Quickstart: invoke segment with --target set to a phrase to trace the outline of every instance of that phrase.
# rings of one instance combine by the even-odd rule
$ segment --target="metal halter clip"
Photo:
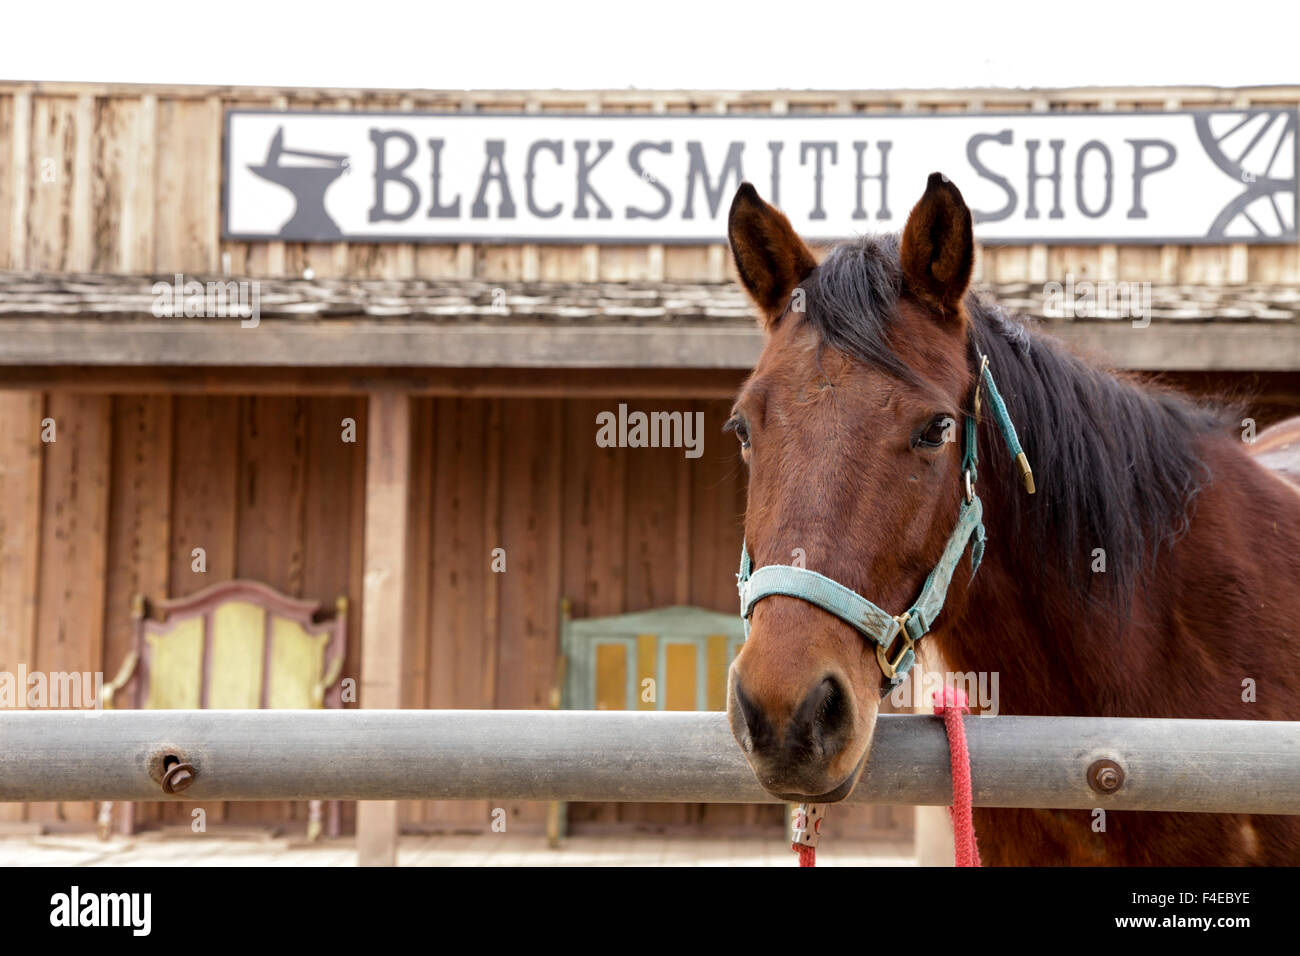
[[[815,848],[818,844],[821,834],[823,820],[825,811],[821,804],[800,804],[793,813],[792,826],[793,845],[810,847]]]
[[[965,502],[969,504],[974,499],[974,493],[970,470],[966,469],[963,473]]]
[[[887,679],[893,680],[897,673],[898,669],[906,655],[914,646],[914,642],[907,631],[906,624],[910,614],[906,613],[895,618],[899,625],[899,629],[887,645],[876,644],[876,654],[880,668]],[[902,642],[896,655],[891,660],[888,654],[888,647],[893,645],[894,638],[901,638]]]

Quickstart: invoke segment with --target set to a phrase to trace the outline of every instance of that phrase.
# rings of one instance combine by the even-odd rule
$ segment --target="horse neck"
[[[1297,719],[1300,715],[1300,679],[1295,648],[1300,647],[1300,561],[1293,543],[1300,540],[1300,494],[1254,462],[1228,438],[1206,435],[1196,440],[1210,477],[1196,497],[1187,530],[1148,562],[1133,593],[1080,600],[1080,575],[1097,573],[1088,562],[1072,573],[1056,555],[1021,545],[998,531],[1011,525],[1011,509],[1031,506],[1009,466],[980,470],[988,542],[985,557],[960,606],[934,633],[942,663],[957,674],[975,672],[997,689],[1000,713],[1100,716],[1169,716],[1256,719]],[[1273,697],[1243,709],[1242,680],[1266,678],[1273,683]]]

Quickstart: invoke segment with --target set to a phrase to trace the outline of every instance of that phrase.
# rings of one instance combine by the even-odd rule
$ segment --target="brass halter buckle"
[[[877,644],[876,649],[876,654],[879,665],[886,678],[892,680],[896,677],[897,671],[908,651],[913,650],[914,642],[908,633],[906,627],[909,614],[905,613],[894,618],[899,624],[899,630],[893,637],[901,638],[902,642],[892,660],[888,652],[889,647],[893,645],[893,639],[888,646]]]

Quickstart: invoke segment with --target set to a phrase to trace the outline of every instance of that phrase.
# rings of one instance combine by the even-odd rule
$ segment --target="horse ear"
[[[763,325],[768,324],[781,312],[790,293],[817,265],[816,259],[794,230],[786,216],[762,199],[750,183],[744,181],[736,192],[729,214],[728,235],[735,263],[741,282],[764,314]]]
[[[938,171],[929,176],[926,191],[909,215],[901,243],[900,257],[905,288],[916,298],[947,315],[955,315],[970,284],[974,261],[974,246],[971,214],[958,188]]]

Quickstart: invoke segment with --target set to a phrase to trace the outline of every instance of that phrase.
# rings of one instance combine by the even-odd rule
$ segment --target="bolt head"
[[[185,763],[171,768],[162,780],[162,786],[165,792],[172,793],[178,793],[188,788],[195,779],[195,774],[190,766]]]
[[[1123,769],[1115,760],[1101,759],[1090,765],[1087,776],[1090,787],[1096,792],[1106,794],[1114,793],[1122,787],[1125,778]]]

